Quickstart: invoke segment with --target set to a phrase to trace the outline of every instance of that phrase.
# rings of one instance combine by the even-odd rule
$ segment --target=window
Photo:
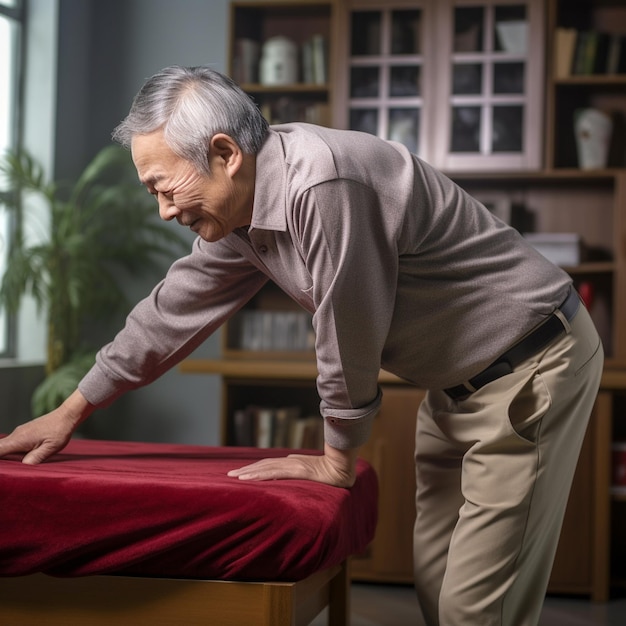
[[[0,153],[4,154],[8,148],[16,147],[18,141],[20,85],[22,54],[21,54],[23,26],[24,18],[22,0],[0,0]],[[6,257],[11,224],[8,215],[3,210],[0,214],[0,276],[4,274],[6,263]],[[0,309],[0,356],[10,356],[13,349],[9,331],[10,320],[4,311]]]

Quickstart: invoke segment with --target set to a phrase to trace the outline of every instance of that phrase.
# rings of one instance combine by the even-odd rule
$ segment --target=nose
[[[165,221],[170,221],[175,218],[180,214],[179,210],[171,199],[166,197],[164,194],[159,193],[157,198],[158,202],[160,218]]]

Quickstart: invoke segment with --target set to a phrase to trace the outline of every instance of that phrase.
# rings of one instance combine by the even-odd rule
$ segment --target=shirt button
[[[259,248],[259,252],[262,254],[266,254],[268,251],[268,246],[266,245],[261,245]]]

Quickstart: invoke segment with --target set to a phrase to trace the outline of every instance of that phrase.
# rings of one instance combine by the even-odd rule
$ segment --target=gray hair
[[[215,134],[224,133],[230,136],[246,154],[254,154],[258,152],[268,133],[269,126],[252,100],[228,77],[207,67],[192,67],[170,66],[148,79],[135,97],[128,115],[113,131],[112,139],[128,149],[135,134],[148,134],[163,128],[165,142],[179,156],[193,163],[198,171],[209,173],[209,168],[207,156],[210,141]]]

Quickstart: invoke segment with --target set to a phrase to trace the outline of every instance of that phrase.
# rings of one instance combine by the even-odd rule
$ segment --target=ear
[[[237,142],[228,135],[223,133],[218,133],[212,137],[209,146],[209,163],[212,171],[214,167],[220,167],[225,168],[228,173],[233,176],[237,173],[243,164],[244,154]]]

